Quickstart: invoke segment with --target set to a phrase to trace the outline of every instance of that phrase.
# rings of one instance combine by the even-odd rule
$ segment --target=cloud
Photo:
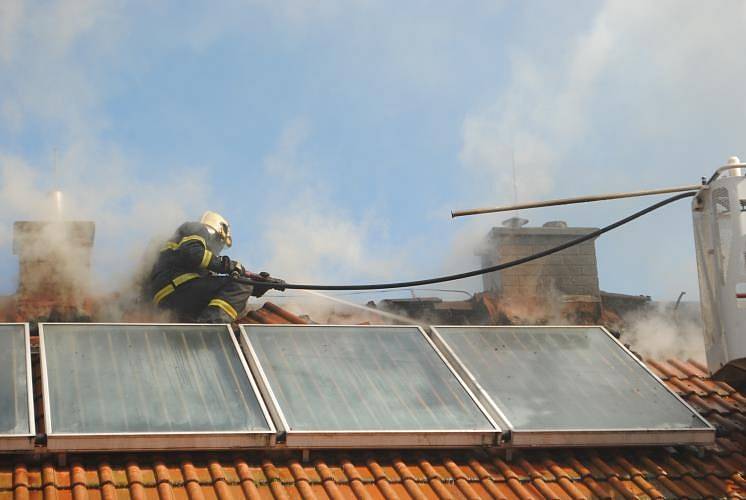
[[[0,96],[0,126],[4,125],[11,133],[18,133],[31,126],[50,128],[63,131],[68,138],[89,135],[105,126],[105,121],[98,111],[102,97],[97,84],[101,67],[100,61],[112,56],[124,30],[125,20],[120,6],[114,3],[95,0],[38,2],[21,2],[12,0],[2,3],[0,14],[0,80],[4,86]]]
[[[460,158],[465,167],[478,171],[483,177],[492,181],[492,186],[501,200],[509,200],[513,190],[513,169],[515,164],[515,179],[521,200],[537,198],[552,192],[558,164],[577,141],[583,137],[591,119],[589,105],[598,80],[608,63],[608,56],[616,36],[610,29],[605,16],[601,15],[596,20],[592,29],[567,45],[573,50],[567,60],[554,63],[521,51],[514,51],[510,66],[511,81],[496,101],[484,108],[468,114],[463,123],[463,142]]]
[[[357,10],[362,8],[364,9],[372,5],[372,2],[365,0],[343,1],[339,0],[317,0],[313,1],[301,0],[285,0],[281,1],[261,0],[250,0],[250,3],[268,10],[275,16],[296,27],[300,25],[306,26],[310,24],[314,24],[320,21],[338,17],[350,9]]]
[[[708,117],[717,118],[723,126],[732,124],[739,132],[745,130],[739,117],[746,111],[746,103],[739,84],[746,76],[746,68],[740,61],[746,42],[731,36],[746,19],[746,5],[738,1],[724,1],[717,10],[695,1],[634,2],[613,0],[603,3],[585,32],[555,41],[567,55],[559,57],[553,52],[514,49],[510,69],[510,82],[494,101],[469,113],[464,120],[461,159],[465,167],[476,170],[499,186],[502,197],[507,197],[512,176],[511,148],[515,150],[519,189],[524,199],[549,194],[556,184],[558,173],[567,174],[566,165],[591,132],[599,129],[628,134],[627,138],[641,140],[640,135],[658,138],[689,137]]]
[[[484,0],[472,3],[467,10],[460,5],[443,2],[402,2],[359,0],[346,1],[334,0],[248,0],[252,8],[249,24],[261,18],[260,30],[269,24],[279,36],[275,42],[277,48],[305,52],[312,46],[321,46],[323,55],[314,71],[314,78],[357,99],[368,99],[371,88],[377,94],[374,99],[382,103],[380,113],[395,114],[422,105],[432,105],[434,97],[444,104],[458,94],[453,91],[470,81],[475,69],[480,75],[491,74],[481,62],[490,56],[491,49],[475,26],[489,19],[495,21],[505,2],[498,0]],[[221,26],[226,26],[226,12],[217,13]],[[307,83],[312,86],[318,83],[311,79]],[[234,16],[242,16],[240,9]]]
[[[299,149],[308,138],[310,133],[310,128],[307,118],[295,118],[283,129],[275,149],[264,158],[263,165],[265,173],[271,176],[277,176],[284,181],[300,181],[310,168],[306,158],[302,158],[299,154]]]
[[[16,50],[17,38],[17,32],[24,14],[24,0],[8,0],[0,3],[0,61],[7,62],[12,58]]]
[[[497,204],[513,202],[513,151],[519,201],[694,183],[743,144],[746,126],[741,118],[746,112],[746,105],[741,84],[746,78],[746,66],[740,62],[746,49],[746,40],[732,36],[746,20],[746,4],[737,0],[719,2],[717,8],[693,0],[651,2],[610,0],[603,3],[582,27],[550,38],[551,48],[542,41],[525,40],[512,47],[508,84],[484,104],[466,114],[462,126],[461,163],[482,195]],[[645,245],[626,249],[614,258],[637,268],[636,279],[660,293],[676,288],[697,292],[690,232],[660,211],[637,227],[626,228],[624,233],[640,240],[668,235],[665,249],[669,259],[687,267],[686,279],[670,278],[657,266]],[[610,221],[619,216],[619,206],[643,206],[645,199],[632,204],[598,204],[561,210],[581,221]],[[546,21],[561,28],[570,25],[576,13],[568,11]],[[530,24],[538,32],[546,32],[541,21]],[[619,233],[608,237],[620,243],[626,241]]]
[[[268,268],[292,278],[332,284],[340,280],[355,278],[379,278],[392,276],[400,263],[389,259],[395,257],[384,254],[378,256],[373,253],[381,245],[374,241],[377,224],[366,218],[356,218],[316,195],[306,192],[304,196],[292,203],[286,208],[275,211],[268,219],[264,237],[270,248],[270,258],[267,263]]]
[[[313,162],[305,150],[306,142],[311,136],[310,122],[304,118],[297,118],[290,121],[281,132],[274,150],[265,156],[264,168],[276,181],[270,190],[274,199],[285,200],[280,204],[274,204],[264,217],[264,228],[261,240],[265,243],[267,257],[264,263],[269,271],[290,279],[324,283],[336,283],[350,279],[379,278],[392,277],[401,267],[404,260],[401,248],[387,244],[385,223],[376,219],[372,211],[362,215],[351,213],[333,201],[332,193],[324,183],[313,178]]]

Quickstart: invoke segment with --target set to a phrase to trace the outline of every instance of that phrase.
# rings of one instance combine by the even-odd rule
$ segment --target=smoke
[[[303,87],[330,87],[339,106],[292,101],[288,106],[257,107],[251,119],[267,131],[292,108],[318,114],[318,122],[331,121],[353,101],[362,105],[347,108],[353,124],[367,99],[386,112],[385,117],[402,134],[419,134],[407,121],[407,109],[455,109],[452,115],[421,115],[438,127],[461,124],[460,159],[466,180],[469,201],[512,202],[514,156],[519,201],[548,195],[569,185],[591,190],[601,177],[605,190],[632,178],[622,162],[603,168],[578,153],[588,145],[611,153],[637,149],[637,138],[678,137],[660,149],[665,156],[675,142],[686,155],[700,143],[714,144],[713,139],[687,140],[715,115],[721,126],[717,136],[742,137],[743,40],[735,37],[744,7],[729,1],[716,10],[691,2],[605,2],[591,20],[563,7],[564,19],[536,15],[509,34],[511,63],[507,69],[500,64],[502,52],[489,50],[472,15],[424,16],[416,4],[392,21],[389,8],[362,1],[352,17],[342,2],[257,2],[279,19],[285,19],[294,39],[263,31],[265,45],[241,38],[252,61],[264,48],[306,47],[309,33],[325,34],[324,43],[342,50],[307,60],[316,71],[312,82],[303,80],[309,73],[292,73]],[[344,192],[346,171],[326,172],[307,151],[306,142],[313,138],[311,123],[303,119],[290,122],[264,163],[264,176],[217,173],[213,165],[164,165],[138,157],[143,152],[114,145],[132,131],[106,124],[136,91],[157,83],[147,79],[151,65],[173,62],[177,67],[189,34],[206,27],[199,50],[206,50],[219,41],[238,45],[237,33],[266,23],[266,18],[240,4],[207,10],[204,17],[184,8],[163,17],[177,22],[134,26],[158,9],[97,0],[33,2],[7,0],[0,3],[0,165],[2,171],[0,237],[3,252],[10,248],[10,224],[14,219],[50,217],[42,201],[53,188],[65,191],[65,218],[91,219],[98,223],[94,257],[96,289],[113,289],[130,273],[150,235],[169,233],[179,222],[196,216],[213,201],[206,187],[220,179],[257,180],[257,190],[272,192],[271,202],[261,207],[246,203],[245,212],[262,214],[261,234],[237,234],[236,251],[252,252],[246,262],[293,279],[329,282],[425,275],[474,267],[478,261],[471,252],[492,224],[489,218],[453,236],[453,252],[441,263],[432,257],[454,232],[442,225],[415,249],[405,237],[389,241],[387,223],[372,202],[368,210],[341,209],[361,203]],[[677,168],[635,169],[639,176],[666,178],[687,168],[686,161],[656,157]],[[451,189],[436,178],[442,170],[422,170],[422,179],[444,192]],[[363,127],[360,132],[333,138],[341,143],[354,136],[377,138]],[[480,279],[452,284],[453,288],[481,289]],[[152,174],[164,166],[180,171],[170,179]],[[36,153],[59,147],[59,162]],[[659,266],[640,263],[642,280]],[[528,41],[520,38],[533,29],[544,32]],[[473,72],[474,67],[494,67],[494,73]],[[279,185],[264,185],[264,177],[277,177]],[[599,144],[595,130],[612,139]],[[581,19],[569,30],[566,23],[572,16]],[[298,99],[323,94],[298,92]],[[142,141],[142,148],[167,148]],[[454,150],[436,149],[452,159]],[[442,211],[471,205],[450,204]],[[417,218],[407,218],[417,233]],[[336,149],[321,141],[318,149]],[[345,45],[327,42],[345,38]],[[186,110],[185,119],[198,117]],[[557,45],[548,52],[542,44]]]
[[[743,41],[734,41],[729,33],[746,20],[746,8],[741,1],[723,1],[718,9],[710,9],[695,1],[634,2],[611,0],[601,4],[593,17],[579,30],[562,32],[568,22],[547,18],[559,35],[522,45],[520,40],[510,48],[511,58],[508,84],[495,98],[468,113],[463,122],[461,160],[467,170],[477,173],[499,200],[508,201],[512,196],[512,157],[515,156],[519,196],[523,201],[545,195],[575,175],[583,175],[585,184],[603,182],[606,189],[614,187],[607,182],[631,179],[626,171],[614,172],[609,164],[601,171],[596,164],[584,164],[588,156],[582,149],[591,147],[600,139],[593,134],[600,127],[607,134],[625,134],[642,144],[649,138],[701,136],[701,129],[686,118],[716,116],[728,122],[719,124],[736,136],[744,130],[737,117],[743,115],[745,103],[738,84],[746,75],[743,65],[738,63],[744,48]],[[670,173],[663,169],[653,169],[645,177],[670,179]],[[613,140],[606,143],[618,155],[623,153]],[[667,30],[678,33],[674,38],[660,37]],[[541,23],[530,27],[541,30]]]
[[[745,125],[739,119],[746,111],[739,82],[746,78],[746,67],[738,61],[744,50],[744,42],[729,35],[746,20],[746,7],[742,1],[722,1],[716,10],[695,1],[640,2],[611,0],[598,4],[594,16],[580,16],[574,11],[559,7],[554,16],[546,15],[547,5],[528,6],[526,16],[532,20],[508,49],[511,55],[508,82],[491,98],[474,107],[463,119],[460,159],[464,172],[476,180],[473,193],[489,201],[477,205],[507,204],[513,202],[514,166],[519,201],[689,183],[708,173],[714,159],[725,158],[742,140]],[[696,277],[690,231],[678,229],[663,212],[655,214],[655,222],[625,228],[625,232],[640,241],[654,237],[667,243],[651,250],[647,244],[632,250],[617,233],[606,238],[612,242],[602,262],[614,266],[623,259],[635,266],[634,283],[617,271],[607,272],[630,293],[640,293],[635,287],[647,287],[646,293],[667,293],[670,288],[696,293]],[[561,209],[573,225],[614,219],[620,207],[636,205],[621,202]],[[663,274],[657,259],[648,257],[654,251],[664,261],[688,261],[686,274]],[[720,128],[716,135],[702,129],[701,124],[716,117]],[[670,287],[666,280],[676,279],[678,284]],[[673,170],[661,165],[681,165]],[[673,143],[689,146],[675,148]]]
[[[558,61],[543,61],[542,56],[514,49],[510,61],[510,79],[508,84],[494,101],[467,114],[462,123],[462,142],[460,158],[463,169],[476,178],[475,192],[492,200],[485,205],[496,205],[530,201],[544,198],[555,191],[560,167],[586,133],[591,121],[590,106],[596,82],[604,70],[615,36],[609,30],[605,20],[600,16],[590,30],[567,45],[569,55]],[[469,227],[457,234],[453,241],[454,249],[448,260],[464,265],[463,242],[468,240],[473,247],[478,249],[497,216],[501,221],[517,214],[513,212],[491,216],[480,216],[482,220],[469,222]],[[523,215],[533,220],[540,212],[533,211]]]
[[[93,289],[97,292],[108,292],[119,289],[123,283],[127,282],[140,265],[148,240],[153,237],[167,237],[184,220],[196,218],[207,203],[209,196],[208,181],[199,170],[184,170],[178,179],[149,179],[142,177],[136,166],[116,155],[110,156],[94,150],[69,150],[62,153],[59,161],[61,174],[57,180],[48,174],[48,170],[31,164],[21,157],[0,154],[0,252],[10,256],[13,222],[17,220],[66,221],[77,220],[92,221],[97,225],[93,255]],[[87,276],[87,262],[80,262],[76,251],[66,248],[69,237],[64,225],[50,225],[45,231],[46,242],[59,247],[57,253],[70,276]],[[62,192],[62,212],[58,213],[56,203],[50,192],[58,187]],[[10,292],[14,283],[6,278],[3,287]]]
[[[197,217],[207,206],[211,196],[206,168],[200,165],[163,165],[141,158],[136,151],[124,149],[107,135],[107,101],[116,90],[119,76],[115,73],[131,62],[121,56],[120,46],[132,17],[125,15],[125,6],[99,0],[32,2],[10,0],[0,3],[0,79],[3,89],[0,101],[0,254],[10,256],[12,223],[17,220],[88,220],[96,223],[92,263],[93,291],[100,293],[120,289],[141,265],[144,249],[151,237],[168,236],[181,221]],[[81,262],[66,242],[68,237],[63,225],[51,225],[45,231],[45,239],[55,246],[60,265],[70,277],[87,276],[87,263]],[[0,260],[0,290],[7,293],[15,292],[16,265],[12,258]],[[63,193],[62,213],[58,211],[49,194],[54,189]],[[178,168],[178,175],[170,177],[157,174],[165,167]],[[125,61],[114,67],[104,65],[101,61]]]
[[[589,32],[576,41],[575,51],[560,71],[548,78],[538,61],[525,54],[514,54],[511,70],[512,79],[507,88],[493,104],[470,114],[464,119],[461,158],[464,167],[482,172],[483,177],[490,180],[498,200],[510,200],[515,183],[519,198],[525,200],[544,196],[553,191],[558,165],[574,145],[586,132],[590,118],[588,114],[592,91],[607,62],[607,56],[614,38],[604,19],[600,19]]]
[[[265,155],[262,166],[272,183],[264,188],[273,194],[273,199],[283,200],[264,213],[261,222],[261,237],[255,240],[253,259],[247,260],[249,267],[255,266],[296,282],[334,284],[386,281],[399,279],[412,261],[407,241],[389,241],[386,222],[377,216],[376,207],[372,206],[360,213],[345,210],[335,199],[335,186],[320,181],[316,174],[319,166],[308,150],[308,144],[313,138],[313,125],[306,117],[298,117],[287,122],[278,135],[275,147]],[[322,296],[292,291],[279,295],[271,293],[269,299],[298,314],[310,316],[313,320],[322,323],[341,323],[381,322],[382,316],[360,310]],[[237,241],[236,248],[251,248],[251,241]],[[364,296],[357,296],[357,300],[364,300]]]
[[[275,148],[266,155],[263,163],[264,169],[276,183],[268,189],[284,203],[275,205],[263,219],[262,241],[265,246],[263,264],[269,271],[278,270],[296,280],[304,280],[309,282],[338,283],[353,279],[388,279],[397,275],[404,267],[407,246],[388,241],[386,224],[376,216],[375,206],[360,214],[352,213],[341,208],[335,201],[333,187],[314,178],[315,163],[304,147],[312,132],[311,125],[306,119],[298,118],[289,122],[281,132]]]
[[[675,358],[682,359],[692,359],[705,363],[705,354],[703,328],[696,309],[696,304],[683,305],[676,311],[670,304],[658,303],[649,309],[635,313],[631,313],[623,318],[626,324],[620,340],[645,358],[660,360]]]
[[[368,218],[356,219],[347,214],[339,213],[340,208],[307,194],[286,208],[275,212],[269,217],[264,239],[272,249],[266,266],[270,269],[279,269],[296,279],[311,280],[322,280],[327,283],[353,278],[369,279],[394,277],[399,264],[395,258],[396,254],[375,254],[376,243],[373,237],[379,230],[375,221]]]

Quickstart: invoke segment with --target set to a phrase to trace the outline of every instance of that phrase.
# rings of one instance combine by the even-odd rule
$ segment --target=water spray
[[[388,312],[375,308],[359,304],[315,291],[311,290],[303,290],[304,293],[348,306],[357,309],[371,313],[400,322],[420,326],[429,326],[408,317]]]

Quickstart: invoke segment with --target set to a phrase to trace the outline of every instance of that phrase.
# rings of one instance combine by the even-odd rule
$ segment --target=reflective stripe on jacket
[[[158,304],[175,290],[179,285],[196,278],[208,275],[210,271],[218,271],[221,264],[220,252],[223,246],[222,241],[216,233],[210,231],[206,225],[198,222],[188,222],[181,225],[173,236],[164,244],[152,269],[149,282],[149,287],[154,303]]]

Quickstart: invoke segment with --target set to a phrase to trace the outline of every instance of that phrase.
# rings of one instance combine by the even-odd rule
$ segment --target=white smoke
[[[362,214],[349,213],[334,202],[332,188],[314,178],[314,163],[304,149],[311,134],[311,125],[306,119],[296,119],[289,122],[281,133],[276,148],[265,157],[264,168],[278,182],[270,189],[282,203],[275,205],[265,218],[262,239],[267,249],[263,264],[270,270],[279,270],[296,280],[326,283],[337,283],[352,279],[382,279],[394,277],[402,268],[406,259],[401,245],[387,241],[385,222],[376,217],[375,207]]]
[[[0,98],[0,127],[8,133],[0,147],[0,254],[5,255],[3,267],[6,277],[0,285],[5,293],[15,291],[15,264],[10,257],[12,223],[17,220],[90,220],[96,223],[93,262],[95,291],[109,291],[119,288],[135,270],[149,238],[156,235],[170,234],[181,221],[197,217],[207,206],[211,195],[205,169],[198,165],[181,165],[179,175],[172,178],[157,175],[160,165],[151,163],[107,140],[105,103],[112,77],[101,72],[99,62],[116,56],[128,20],[123,5],[98,0],[35,2],[9,0],[0,3],[0,80],[4,85]],[[26,151],[13,140],[30,130],[39,130],[39,137],[56,142],[43,147],[44,157]],[[58,214],[48,195],[53,190],[63,191],[63,212]]]
[[[493,101],[470,112],[464,120],[461,160],[465,168],[481,173],[501,202],[512,199],[512,155],[515,155],[519,193],[522,200],[548,195],[561,179],[584,179],[584,189],[589,189],[589,180],[608,191],[615,187],[607,183],[630,178],[625,172],[573,163],[573,154],[594,129],[603,126],[641,142],[650,138],[690,137],[699,127],[690,118],[716,116],[729,136],[736,137],[745,130],[741,118],[746,110],[739,83],[746,75],[746,69],[740,61],[746,42],[730,36],[746,19],[746,4],[737,0],[723,1],[716,10],[699,2],[667,0],[655,2],[609,0],[602,4],[586,30],[552,41],[563,52],[561,57],[538,42],[533,50],[519,46],[511,47],[510,78],[507,87]],[[644,173],[646,177],[670,179],[672,174],[663,168]],[[672,32],[678,36],[660,36]]]
[[[13,222],[17,220],[57,220],[60,216],[64,220],[90,220],[96,222],[96,234],[94,246],[94,288],[99,291],[113,291],[137,268],[148,239],[154,236],[168,236],[184,220],[195,218],[201,208],[207,206],[209,191],[204,190],[209,184],[199,171],[185,171],[181,177],[164,185],[162,181],[150,181],[142,179],[131,165],[117,158],[103,159],[93,151],[88,159],[72,155],[62,163],[71,162],[69,170],[74,172],[74,178],[66,177],[55,183],[43,168],[31,164],[19,157],[0,155],[0,253],[10,256]],[[63,211],[59,215],[50,194],[55,188],[63,191]]]
[[[720,1],[717,8],[694,1],[663,0],[655,2],[611,0],[599,4],[596,14],[573,30],[562,31],[576,13],[559,8],[558,18],[528,23],[528,28],[544,35],[550,23],[553,37],[518,41],[512,45],[508,83],[493,99],[471,110],[462,121],[461,163],[468,177],[475,180],[473,206],[513,203],[514,165],[519,203],[541,199],[694,183],[733,151],[729,148],[742,143],[746,130],[742,117],[746,111],[740,83],[746,79],[746,66],[739,62],[746,47],[744,39],[731,36],[746,21],[746,4],[737,0]],[[696,297],[697,281],[689,217],[682,202],[677,208],[665,209],[599,240],[600,277],[613,276],[619,292],[664,295],[671,299],[681,289]],[[554,209],[555,216],[546,216],[546,211],[531,210],[523,214],[532,221],[562,218],[572,225],[601,225],[644,205],[647,199]],[[527,7],[527,17],[540,13],[547,5]],[[715,120],[718,124],[718,134],[710,133],[706,124]],[[454,247],[462,244],[460,234],[454,240]],[[630,240],[641,243],[630,247]]]
[[[497,199],[508,201],[513,193],[513,174],[515,166],[515,182],[522,200],[537,198],[552,192],[557,165],[575,143],[583,137],[591,119],[589,107],[595,84],[608,62],[607,57],[615,38],[603,16],[599,16],[593,28],[575,42],[573,55],[558,72],[556,67],[544,69],[539,62],[523,54],[517,55],[512,59],[510,84],[497,101],[490,106],[470,114],[464,119],[461,161],[466,167],[482,171],[484,178],[492,180]]]
[[[485,48],[477,30],[470,30],[471,16],[431,16],[423,19],[418,5],[393,21],[389,5],[357,1],[353,9],[336,0],[308,4],[300,1],[272,2],[257,0],[249,4],[264,6],[286,29],[280,46],[302,45],[308,33],[339,30],[346,42],[335,55],[343,72],[391,92],[382,102],[393,110],[417,104],[472,107],[462,120],[460,160],[467,174],[468,201],[512,202],[514,155],[519,200],[611,188],[636,181],[621,162],[599,169],[597,164],[575,164],[576,154],[593,132],[601,127],[609,137],[622,137],[599,145],[622,151],[639,138],[678,139],[662,145],[659,160],[666,160],[673,143],[689,145],[701,124],[717,120],[724,137],[742,139],[744,106],[740,84],[744,79],[743,40],[735,36],[744,18],[744,4],[725,0],[715,9],[696,1],[637,2],[611,1],[599,4],[596,16],[566,37],[544,37],[536,44],[518,42],[511,47],[506,89],[490,100],[485,84],[468,99],[456,100],[451,93],[479,73],[470,72],[470,66],[488,66],[496,54]],[[107,142],[107,99],[117,92],[119,75],[131,73],[132,59],[112,69],[101,61],[128,59],[117,48],[138,17],[121,4],[99,0],[32,2],[9,0],[0,2],[0,122],[9,135],[0,144],[14,144],[13,132],[50,128],[64,132],[47,136],[60,143],[41,145],[42,150],[60,149],[56,160],[25,153],[22,147],[0,146],[2,181],[0,250],[8,252],[12,220],[46,216],[42,201],[51,189],[63,189],[68,203],[66,217],[94,219],[98,224],[95,264],[100,287],[112,286],[127,270],[147,235],[171,231],[179,221],[196,217],[214,199],[207,189],[209,165],[181,165],[178,179],[153,176],[160,166]],[[341,209],[335,188],[313,178],[317,165],[303,151],[305,142],[313,139],[310,120],[291,121],[265,162],[265,172],[281,177],[282,185],[271,187],[280,202],[266,209],[262,256],[253,260],[288,277],[321,281],[425,275],[471,268],[478,263],[471,250],[499,217],[457,233],[444,228],[442,239],[422,242],[413,252],[410,241],[387,241],[387,225],[374,206],[362,213]],[[253,15],[241,3],[210,9],[204,20],[184,26],[185,36],[202,50]],[[666,181],[687,166],[678,161],[675,168],[636,169],[647,180]],[[452,254],[436,264],[431,256],[452,235]],[[237,235],[237,249],[250,247],[252,236]],[[640,262],[649,272],[653,276],[661,266]],[[530,29],[544,28],[540,21],[531,21]],[[547,43],[558,45],[555,51],[544,50]],[[579,192],[558,191],[570,185]],[[447,209],[470,206],[453,203]]]
[[[631,349],[641,354],[647,359],[662,360],[676,358],[685,360],[690,358],[705,363],[705,351],[702,324],[694,314],[677,313],[670,304],[657,304],[653,309],[629,315],[624,318],[627,323],[621,338],[622,342],[630,345]]]

